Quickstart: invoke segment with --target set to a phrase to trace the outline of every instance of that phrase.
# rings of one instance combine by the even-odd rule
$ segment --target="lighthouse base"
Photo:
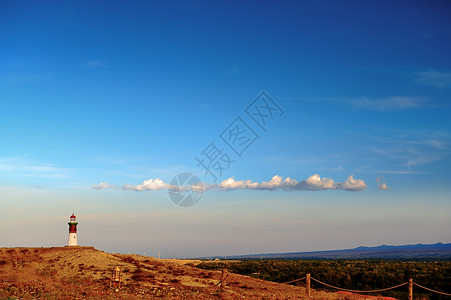
[[[78,246],[77,238],[77,234],[75,233],[69,233],[69,237],[68,246]]]

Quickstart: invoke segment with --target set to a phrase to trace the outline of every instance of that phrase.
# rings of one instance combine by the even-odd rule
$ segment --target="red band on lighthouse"
[[[77,226],[78,225],[74,224],[69,223],[69,233],[77,233]]]

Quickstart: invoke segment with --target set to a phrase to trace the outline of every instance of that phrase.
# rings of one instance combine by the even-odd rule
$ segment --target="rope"
[[[295,282],[300,281],[305,279],[307,277],[303,277],[303,278],[290,281],[286,282],[282,282],[282,284],[286,284]]]
[[[328,287],[344,291],[359,293],[374,293],[381,292],[397,288],[408,284],[409,282],[402,283],[402,284],[387,288],[383,289],[373,290],[365,290],[367,291],[356,290],[346,289],[334,286],[328,284],[318,280],[312,277],[310,277],[310,279],[315,281]],[[451,294],[446,293],[427,288],[414,282],[413,283],[413,284],[428,291],[447,296],[451,296]],[[306,277],[286,282],[282,282],[282,284],[287,284],[297,282],[306,279]],[[217,286],[222,283],[222,280],[215,285],[216,286]],[[228,275],[227,273],[226,278]]]
[[[365,291],[355,290],[345,289],[330,285],[320,281],[312,277],[310,278],[315,281],[331,288],[332,288],[344,291],[359,293],[373,293],[385,291],[397,288],[408,284],[408,282],[406,282],[402,284],[388,288],[375,290],[371,290]]]
[[[413,283],[413,284],[419,287],[432,292],[443,295],[450,296],[451,296],[451,294],[446,293],[437,291],[435,290],[430,289],[426,287],[420,285],[414,282]]]

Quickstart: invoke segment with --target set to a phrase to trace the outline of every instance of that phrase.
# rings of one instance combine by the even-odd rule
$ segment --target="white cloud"
[[[366,189],[367,187],[366,183],[362,180],[356,179],[354,179],[353,175],[352,175],[348,177],[348,178],[345,182],[341,183],[338,183],[339,189],[341,189],[349,191],[361,191]]]
[[[311,101],[317,101],[332,102],[347,105],[354,109],[360,110],[377,111],[383,112],[390,111],[399,111],[418,108],[424,108],[432,105],[428,103],[429,99],[430,98],[421,96],[395,96],[379,98],[371,98],[363,96],[362,97],[352,98],[326,98],[308,99]]]
[[[377,111],[397,111],[409,109],[416,108],[424,107],[428,99],[425,97],[398,96],[397,96],[393,96],[395,97],[390,97],[375,99],[364,97],[359,98],[355,99],[345,100],[344,101],[352,106],[357,109]]]
[[[412,166],[416,166],[422,164],[427,164],[429,163],[438,161],[442,159],[442,157],[436,154],[415,153],[414,153],[415,156],[408,159],[408,161],[402,166],[406,166],[409,170]]]
[[[315,174],[310,177],[306,180],[300,182],[302,187],[306,187],[308,189],[315,190],[332,189],[336,189],[337,186],[335,182],[331,179],[325,178],[321,179],[320,175]]]
[[[145,180],[142,184],[136,185],[126,185],[122,188],[125,190],[136,191],[153,191],[165,189],[170,189],[171,185],[166,183],[162,180],[158,178],[154,179]]]
[[[102,182],[96,185],[92,186],[92,188],[97,189],[101,189],[114,188],[115,186],[110,185],[106,182]]]
[[[431,139],[423,141],[423,143],[437,149],[447,149],[447,144],[439,140],[435,139]]]
[[[429,70],[431,71],[418,72],[414,73],[417,78],[417,80],[416,81],[424,85],[433,86],[433,87],[442,88],[451,87],[451,72],[440,72]]]
[[[384,181],[384,176],[382,175],[378,176],[380,177],[376,177],[375,181],[377,182],[378,188],[380,190],[388,190],[390,189]]]
[[[227,190],[243,189],[258,190],[266,190],[305,191],[334,190],[339,190],[356,191],[365,190],[367,186],[363,180],[356,180],[351,174],[345,182],[340,183],[328,178],[322,178],[317,173],[304,180],[298,182],[298,181],[289,177],[284,178],[276,174],[270,181],[258,183],[247,180],[236,181],[234,178],[230,178],[216,185],[209,185],[208,189]]]
[[[378,189],[381,190],[386,190],[390,189],[385,182],[384,183],[378,184]]]
[[[59,168],[53,164],[47,163],[36,162],[23,159],[19,157],[6,157],[4,158],[0,158],[0,172],[3,172],[9,176],[29,177],[50,178],[63,178],[68,177],[68,169]]]
[[[222,190],[246,189],[255,189],[258,185],[258,183],[255,183],[250,180],[247,180],[235,181],[233,177],[227,179],[216,185],[216,188]]]
[[[136,185],[126,185],[122,187],[123,190],[132,191],[140,191],[175,190],[195,188],[196,189],[225,191],[238,190],[261,190],[274,191],[278,190],[291,191],[308,191],[331,190],[362,191],[368,187],[363,180],[353,178],[353,175],[349,176],[345,182],[336,182],[332,179],[326,178],[321,178],[317,173],[304,180],[298,181],[289,177],[284,179],[278,175],[273,176],[270,181],[258,183],[251,180],[236,180],[232,177],[225,180],[217,184],[198,184],[191,186],[186,186],[180,187],[169,184],[160,179],[153,179],[145,180],[142,184]],[[107,182],[103,182],[92,187],[96,189],[112,188],[115,186],[110,186]]]
[[[382,157],[386,160],[394,161],[401,167],[405,167],[408,172],[412,168],[417,166],[424,165],[439,161],[449,157],[451,143],[448,133],[412,130],[414,131],[403,131],[390,138],[378,138],[378,142],[382,143],[378,146],[369,148],[372,152]],[[403,171],[406,170],[392,170],[384,171],[379,169],[378,173],[389,173],[394,174],[394,172]],[[412,171],[404,174],[413,174]]]

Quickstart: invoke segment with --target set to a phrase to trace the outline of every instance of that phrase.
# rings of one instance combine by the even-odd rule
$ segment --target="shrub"
[[[140,263],[134,259],[134,258],[130,256],[127,256],[122,259],[122,260],[127,263],[135,264],[135,265]]]
[[[131,277],[132,280],[139,281],[145,281],[151,279],[152,279],[156,276],[154,274],[143,270],[139,268],[134,271],[132,276]]]

